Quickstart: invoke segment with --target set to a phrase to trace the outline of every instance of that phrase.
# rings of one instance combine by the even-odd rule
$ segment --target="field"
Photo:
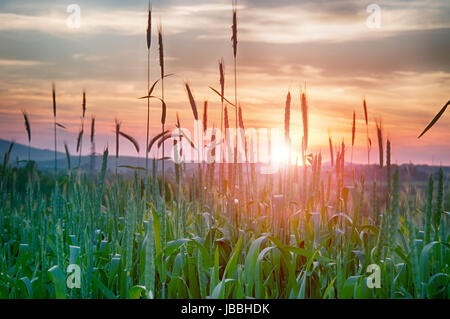
[[[93,176],[74,170],[58,176],[57,186],[53,184],[53,178],[36,170],[32,162],[25,168],[2,167],[1,210],[0,293],[1,298],[305,298],[449,298],[448,213],[443,213],[444,189],[449,189],[441,170],[435,179],[431,175],[426,189],[399,182],[398,171],[393,167],[375,168],[379,173],[393,170],[392,178],[386,183],[366,182],[363,175],[353,177],[351,168],[322,170],[317,156],[312,166],[298,167],[287,176],[283,174],[258,176],[234,195],[207,179],[206,168],[200,167],[194,176],[179,175],[183,182],[165,182],[165,196],[163,201],[161,180],[136,173],[133,179],[107,172],[108,153],[105,153],[101,172]],[[69,289],[67,283],[67,267],[76,264],[81,268],[80,288]],[[370,264],[377,264],[381,270],[379,288],[369,288],[367,281],[372,272],[366,272]]]
[[[366,99],[360,107],[365,120],[365,129],[361,134],[367,142],[368,165],[353,163],[356,129],[353,112],[352,143],[334,143],[330,135],[328,152],[313,154],[308,149],[310,126],[306,89],[300,93],[301,124],[291,120],[291,94],[286,96],[284,143],[291,146],[291,127],[298,125],[302,134],[301,145],[270,174],[262,173],[261,163],[252,161],[250,140],[244,140],[243,163],[238,163],[236,143],[227,135],[220,142],[234,147],[234,153],[222,164],[223,154],[217,150],[219,161],[186,163],[166,159],[165,145],[170,142],[179,147],[188,147],[194,143],[182,132],[179,117],[174,132],[167,131],[166,114],[172,110],[165,104],[164,79],[172,75],[165,73],[162,26],[158,29],[159,79],[151,83],[148,63],[147,94],[140,99],[147,104],[147,127],[145,168],[120,161],[120,142],[131,143],[139,155],[140,148],[136,138],[124,132],[118,119],[115,123],[115,149],[104,148],[103,157],[95,157],[95,118],[90,122],[92,148],[91,164],[82,165],[82,144],[89,126],[85,123],[86,93],[82,98],[82,122],[76,141],[77,154],[72,156],[66,143],[66,161],[63,167],[57,155],[58,130],[66,129],[57,118],[56,88],[54,83],[48,104],[53,113],[52,120],[55,150],[54,169],[40,169],[32,158],[13,161],[14,143],[5,152],[0,174],[0,299],[104,299],[164,299],[181,298],[240,299],[247,298],[270,299],[365,299],[428,298],[448,299],[450,294],[449,170],[445,167],[432,169],[419,178],[414,165],[392,165],[391,160],[391,140],[383,138],[382,121],[370,122]],[[238,33],[237,10],[233,8],[232,43],[234,63],[234,92],[225,91],[223,62],[219,62],[220,90],[212,88],[222,105],[220,129],[229,130],[232,121],[236,129],[244,129],[244,121],[238,97],[237,68]],[[200,130],[203,139],[193,148],[216,141],[215,130],[208,132],[208,104],[204,103]],[[199,121],[199,111],[189,83],[185,83],[186,97],[195,120]],[[33,121],[24,110],[25,132],[31,149]],[[150,119],[160,119],[161,133],[152,137],[148,132]],[[149,9],[146,54],[150,58],[152,23]],[[150,102],[161,104],[161,113],[150,115]],[[369,138],[369,127],[377,127],[377,140]],[[148,158],[152,148],[163,154],[162,158]],[[370,163],[370,151],[378,154],[377,163]],[[447,106],[448,102],[425,132],[440,118]],[[97,170],[95,159],[102,164]]]

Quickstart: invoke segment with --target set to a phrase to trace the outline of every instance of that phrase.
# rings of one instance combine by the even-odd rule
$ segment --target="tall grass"
[[[54,82],[52,85],[52,92],[53,110],[54,138],[54,167],[55,181],[56,183],[57,169],[57,128],[56,113],[57,109],[56,104],[56,90]]]
[[[149,145],[150,127],[150,52],[152,36],[152,13],[151,4],[149,0],[148,16],[147,25],[146,37],[147,49],[147,95],[148,93],[147,100],[147,116],[146,137],[146,145]],[[148,152],[146,152],[145,161],[145,169],[148,174]]]
[[[234,72],[234,93],[235,101],[234,99],[235,113],[235,130],[236,128],[234,155],[234,167],[232,167],[232,178],[231,182],[233,189],[234,194],[236,176],[238,172],[237,162],[238,150],[238,133],[237,135],[238,129],[238,90],[237,67],[237,61],[238,39],[237,12],[237,0],[233,0],[232,18],[233,16],[232,23],[232,39],[231,37],[233,50]]]
[[[67,161],[68,167],[68,171],[72,170],[71,169],[71,161],[70,152],[68,146],[66,142],[64,142],[64,147]]]
[[[285,141],[288,146],[290,143],[290,124],[291,104],[291,95],[289,91],[286,98],[285,109]]]
[[[307,163],[306,162],[306,152],[308,148],[309,132],[309,118],[308,111],[309,113],[308,100],[306,94],[306,92],[301,92],[300,97],[301,110],[302,120],[303,133],[302,140],[302,150],[303,164]]]
[[[160,204],[149,198],[149,206],[144,206],[140,195],[142,184],[151,192],[156,191],[154,184],[142,182],[145,176],[112,180],[107,171],[107,156],[103,158],[102,169],[97,179],[65,179],[61,181],[59,194],[64,208],[61,215],[46,208],[52,201],[53,187],[46,188],[45,174],[27,182],[34,191],[29,195],[18,193],[12,183],[5,183],[6,200],[1,204],[17,214],[0,215],[0,223],[5,230],[0,240],[1,272],[9,271],[0,284],[0,298],[255,298],[448,298],[448,270],[446,265],[449,249],[445,244],[448,237],[448,215],[442,213],[445,188],[443,173],[438,174],[437,190],[433,192],[435,179],[430,176],[428,189],[420,189],[410,198],[403,196],[398,168],[394,167],[393,189],[388,211],[380,203],[381,225],[374,224],[371,215],[362,210],[371,202],[372,194],[364,192],[364,183],[357,179],[351,186],[339,181],[340,195],[327,197],[318,184],[338,193],[334,180],[343,178],[344,149],[341,144],[336,163],[337,172],[330,181],[318,155],[310,172],[305,209],[301,208],[298,192],[286,187],[283,195],[293,199],[292,207],[268,205],[278,190],[262,187],[253,200],[246,199],[238,216],[228,209],[222,210],[222,202],[217,192],[212,192],[208,216],[186,208],[179,217],[179,208],[191,206],[199,197],[171,196],[167,199],[167,244],[163,244],[162,216],[155,210]],[[67,290],[63,270],[71,263],[81,265],[84,274],[81,289]],[[375,262],[382,270],[382,288],[371,289],[366,286],[367,267]],[[196,187],[197,180],[177,184],[183,194],[191,194]],[[13,171],[8,171],[2,180],[12,180]],[[420,205],[416,208],[408,206],[410,201],[417,201]],[[176,231],[177,217],[181,219],[181,231]],[[15,171],[18,177],[27,173],[25,169]],[[29,223],[30,227],[20,227],[23,222]],[[206,218],[203,224],[199,223],[200,218]],[[162,285],[165,276],[166,286]]]
[[[96,163],[95,162],[95,151],[96,153],[95,146],[95,116],[92,116],[91,121],[91,123],[90,128],[91,126],[90,135],[91,150],[90,159],[90,168],[91,172],[93,172],[95,168]]]
[[[161,187],[162,205],[161,209],[162,221],[162,244],[163,250],[161,254],[161,260],[162,264],[163,272],[161,280],[162,290],[162,298],[165,298],[166,286],[165,288],[166,282],[165,283],[166,275],[164,270],[165,266],[164,262],[165,256],[164,251],[166,246],[167,240],[167,217],[165,195],[165,145],[163,140],[162,145],[162,183]],[[160,23],[158,30],[159,55],[159,59],[161,80],[161,93],[162,111],[161,122],[162,132],[165,132],[166,110],[164,86],[165,71],[164,56],[164,51],[162,29],[162,24]]]
[[[116,118],[115,121],[115,136],[116,154],[116,161],[115,170],[117,176],[118,170],[119,150],[120,147],[119,140],[121,124],[120,120]]]
[[[380,168],[383,168],[384,162],[384,157],[383,136],[381,119],[380,121],[376,121],[376,126],[378,142],[379,156],[379,164]]]
[[[77,141],[77,152],[79,153],[78,166],[80,168],[81,168],[82,148],[83,139],[84,131],[84,123],[86,111],[86,93],[87,92],[83,91],[82,96],[82,111],[81,122],[81,126],[79,134]]]
[[[368,166],[370,166],[370,151],[372,146],[372,142],[369,136],[369,129],[368,110],[367,103],[365,97],[363,100],[363,107],[365,122],[366,128],[366,132],[367,150],[367,154]]]
[[[351,163],[353,166],[353,157],[354,147],[356,135],[356,113],[357,112],[353,111],[352,129],[352,141],[351,146],[352,144],[351,155]]]
[[[31,127],[28,114],[24,109],[22,112],[24,119],[24,124],[27,135],[28,145],[28,155],[27,157],[29,162],[30,160],[31,142]]]
[[[221,101],[221,112],[220,125],[220,129],[222,133],[222,140],[219,142],[222,144],[220,157],[221,161],[220,160],[219,179],[219,184],[223,192],[224,170],[224,164],[223,166],[224,158],[224,145],[225,139],[223,127],[224,125],[224,107],[225,85],[225,70],[223,57],[219,62],[219,76],[220,74],[219,81],[220,85]]]
[[[334,164],[334,155],[333,144],[331,136],[329,134],[329,139],[328,137],[329,142],[329,146],[330,158],[331,165],[333,168]]]

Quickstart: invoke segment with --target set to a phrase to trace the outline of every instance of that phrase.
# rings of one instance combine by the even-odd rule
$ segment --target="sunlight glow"
[[[297,155],[295,151],[296,150],[294,150],[284,143],[281,143],[277,145],[272,145],[271,156],[271,158],[272,162],[277,164],[284,165],[288,164],[290,161],[291,165],[296,165],[296,159]],[[301,164],[301,160],[300,159],[299,164]]]

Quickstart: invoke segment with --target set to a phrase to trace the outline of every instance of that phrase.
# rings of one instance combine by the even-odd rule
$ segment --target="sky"
[[[270,0],[238,0],[238,45],[237,68],[238,95],[246,128],[284,128],[284,106],[288,91],[292,93],[291,138],[295,146],[301,143],[300,92],[306,91],[309,103],[310,152],[323,152],[324,160],[329,160],[328,135],[337,144],[344,140],[349,149],[351,141],[352,113],[356,112],[355,162],[367,163],[366,136],[362,99],[367,99],[369,118],[369,134],[374,144],[371,154],[371,163],[378,160],[375,122],[381,120],[384,138],[392,140],[392,163],[418,163],[450,165],[450,119],[447,113],[421,140],[416,138],[450,97],[450,2],[445,0],[378,1]],[[53,144],[51,85],[56,82],[57,120],[68,128],[58,130],[58,150],[63,151],[64,140],[74,154],[80,125],[82,91],[87,90],[87,124],[92,116],[96,117],[96,148],[99,153],[107,146],[114,148],[114,119],[120,119],[123,131],[137,138],[142,147],[145,143],[147,102],[137,99],[147,93],[147,50],[146,45],[147,1],[97,0],[44,1],[0,0],[0,138],[27,144],[21,111],[26,110],[31,118],[32,146],[51,149]],[[189,82],[200,110],[205,100],[209,101],[208,116],[209,126],[220,127],[221,100],[209,87],[219,88],[218,60],[225,60],[226,96],[234,101],[234,67],[231,37],[231,1],[153,0],[152,4],[153,18],[153,32],[150,69],[152,82],[159,78],[157,25],[162,22],[166,73],[174,73],[164,83],[167,108],[167,129],[173,129],[179,112],[182,126],[192,129],[193,117],[184,85]],[[155,100],[151,105],[151,136],[160,132],[161,104]],[[70,28],[67,24],[69,4],[77,4],[80,9],[80,28]],[[132,145],[124,141],[121,145],[122,155],[136,155]],[[372,10],[373,4],[379,7],[379,26]],[[83,148],[84,154],[90,151],[90,145],[86,141]],[[156,86],[155,94],[161,96],[161,86]]]

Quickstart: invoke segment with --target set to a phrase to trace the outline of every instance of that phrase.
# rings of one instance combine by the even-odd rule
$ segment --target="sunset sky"
[[[328,161],[328,131],[336,143],[344,139],[348,146],[351,142],[352,113],[356,110],[357,124],[355,162],[367,162],[364,115],[361,101],[365,96],[368,104],[371,136],[374,143],[371,162],[377,161],[375,119],[382,120],[385,136],[392,140],[394,164],[407,162],[450,165],[450,113],[445,114],[437,125],[420,140],[416,137],[450,98],[450,4],[449,0],[431,1],[410,1],[238,0],[238,95],[242,106],[246,127],[284,127],[284,103],[289,89],[293,98],[291,121],[292,141],[300,142],[301,121],[299,100],[300,90],[306,85],[310,106],[310,151],[322,151]],[[27,143],[21,111],[26,109],[30,116],[33,134],[32,145],[41,148],[52,148],[52,117],[51,82],[56,82],[58,121],[67,126],[67,131],[60,130],[59,150],[63,151],[63,141],[67,141],[74,153],[80,123],[82,90],[87,92],[87,123],[94,114],[97,120],[97,151],[101,152],[106,145],[114,146],[114,118],[120,118],[124,132],[137,137],[142,147],[145,143],[147,102],[136,98],[146,94],[146,45],[147,1],[96,0],[44,1],[0,0],[0,138]],[[166,80],[167,126],[173,129],[177,111],[184,127],[192,128],[193,117],[183,85],[186,80],[190,83],[200,110],[205,99],[209,101],[209,126],[220,126],[220,100],[207,86],[219,87],[218,60],[224,57],[226,70],[226,96],[234,100],[233,65],[231,35],[231,1],[211,0],[153,0],[153,30],[155,34],[159,21],[163,24],[167,73],[176,73]],[[72,30],[66,25],[67,5],[75,3],[81,7],[81,28]],[[367,26],[367,5],[377,3],[381,9],[381,27],[375,30]],[[159,76],[157,39],[154,35],[151,51],[151,77],[155,81]],[[160,104],[153,100],[151,112],[152,136],[160,130]],[[123,142],[123,155],[135,155],[132,146]],[[85,143],[84,153],[89,152],[89,144]]]

